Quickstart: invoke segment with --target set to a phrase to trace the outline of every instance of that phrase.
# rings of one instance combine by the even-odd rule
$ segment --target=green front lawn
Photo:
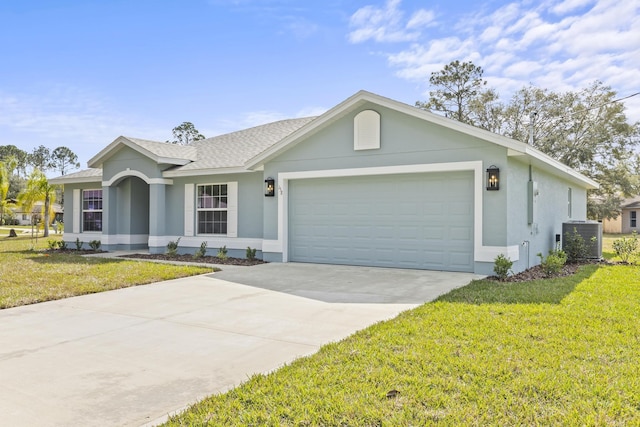
[[[306,426],[541,425],[640,425],[640,267],[622,265],[608,266],[586,265],[573,277],[517,283],[476,282],[390,320],[365,329],[340,342],[324,346],[314,355],[300,359],[268,375],[255,375],[242,385],[224,394],[210,397],[169,421],[168,425]]]
[[[52,235],[48,238],[39,238],[36,245],[29,235],[24,236],[20,235],[16,238],[0,237],[0,308],[5,308],[121,288],[211,272],[211,268],[171,265],[125,260],[98,258],[89,258],[74,254],[47,253],[42,250],[47,248],[47,240],[59,240],[61,236]]]

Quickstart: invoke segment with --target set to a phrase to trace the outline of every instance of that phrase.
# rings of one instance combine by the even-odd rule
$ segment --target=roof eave
[[[595,189],[599,188],[599,184],[595,181],[570,167],[556,160],[534,148],[526,144],[522,143],[525,146],[518,149],[509,148],[508,156],[516,158],[519,156],[525,156],[527,162],[550,173],[564,178],[589,190]]]
[[[255,170],[249,170],[240,166],[235,167],[217,168],[196,169],[182,170],[179,169],[166,171],[162,174],[164,178],[187,177],[197,176],[212,175],[233,174],[240,173],[253,173]]]
[[[179,166],[183,166],[188,164],[192,162],[194,160],[177,158],[163,157],[157,157],[156,162],[159,164],[167,164]]]
[[[77,177],[68,178],[62,177],[53,178],[49,180],[49,184],[62,185],[69,184],[92,183],[102,183],[102,176]]]

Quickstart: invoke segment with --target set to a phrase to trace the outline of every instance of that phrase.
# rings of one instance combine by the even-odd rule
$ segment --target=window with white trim
[[[102,232],[102,212],[103,206],[102,189],[96,189],[94,190],[83,190],[82,195],[82,231],[87,232]]]
[[[206,184],[197,186],[197,198],[196,202],[197,218],[197,234],[227,234],[228,216],[228,188],[227,184]]]

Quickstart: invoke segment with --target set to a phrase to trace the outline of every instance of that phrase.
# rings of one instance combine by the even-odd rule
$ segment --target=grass
[[[23,236],[19,234],[18,238],[9,238],[0,236],[0,308],[6,308],[127,287],[211,272],[211,268],[171,265],[125,260],[98,258],[88,258],[80,255],[48,253],[40,250],[47,248],[47,240],[60,239],[60,235],[47,238],[39,238],[37,244],[28,236]]]
[[[268,375],[256,375],[229,392],[208,398],[168,421],[169,426],[202,425],[274,426],[493,425],[640,425],[640,267],[625,265],[585,265],[573,277],[505,284],[481,280],[443,296],[436,301],[403,313],[394,319],[371,326],[340,342],[324,346],[314,355],[300,359]]]

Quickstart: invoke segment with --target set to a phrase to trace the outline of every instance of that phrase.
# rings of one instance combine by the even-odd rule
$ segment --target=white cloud
[[[411,18],[407,23],[406,28],[410,29],[430,26],[434,24],[435,16],[434,12],[422,9],[413,14]]]
[[[613,88],[622,97],[640,90],[640,2],[636,0],[624,2],[617,0],[549,0],[539,3],[522,0],[512,2],[494,10],[482,9],[454,19],[450,22],[441,22],[438,27],[423,27],[418,37],[407,37],[403,49],[387,52],[388,63],[401,78],[419,83],[428,94],[428,82],[431,72],[441,70],[444,65],[454,60],[472,61],[483,68],[490,85],[494,85],[503,98],[508,99],[514,91],[530,83],[551,90],[579,90],[598,79]],[[392,22],[395,29],[405,31],[407,27],[402,25],[404,13],[400,1],[388,1],[384,10],[393,12],[394,20],[366,21],[383,33],[388,30],[383,24]],[[640,109],[634,107],[627,110],[631,120],[640,120]],[[370,11],[359,17],[371,16],[375,8],[368,6],[360,10]],[[361,38],[379,41],[387,40],[371,36]],[[637,105],[634,99],[627,101],[627,105]],[[456,28],[455,36],[451,36],[450,28]]]
[[[593,0],[567,0],[559,3],[551,8],[551,11],[556,14],[560,15],[568,13],[580,8],[587,6],[593,3]]]
[[[399,8],[401,0],[387,0],[386,5],[382,8],[369,5],[359,9],[350,17],[350,27],[354,29],[349,33],[348,38],[350,42],[356,44],[371,40],[378,42],[399,42],[416,40],[422,34],[418,29],[431,25],[434,21],[434,16],[433,12],[427,10],[421,9],[413,13],[410,19],[405,24],[404,13]]]

